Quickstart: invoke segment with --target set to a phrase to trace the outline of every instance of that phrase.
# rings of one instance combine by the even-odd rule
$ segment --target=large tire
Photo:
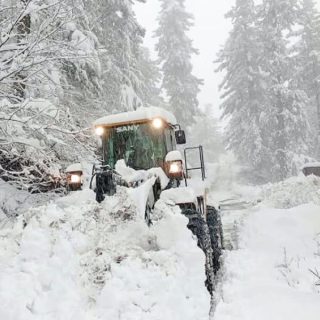
[[[216,274],[220,268],[220,263],[221,265],[220,258],[222,253],[223,247],[223,234],[222,227],[221,218],[218,211],[213,207],[211,206],[207,206],[207,224],[209,229],[212,249],[213,249],[213,260],[212,264],[213,264],[214,273]]]
[[[161,192],[161,184],[159,179],[157,179],[152,188],[153,189],[150,189],[148,198],[145,210],[145,220],[147,224],[149,227],[153,224],[152,221],[152,215],[155,204],[160,198]]]
[[[186,209],[181,212],[190,220],[187,226],[197,238],[197,243],[204,253],[206,258],[205,267],[206,279],[205,284],[210,294],[212,295],[214,290],[214,268],[213,264],[214,258],[209,229],[207,224],[198,211],[190,209]]]
[[[152,220],[151,217],[152,213],[152,209],[150,205],[149,204],[149,203],[146,204],[145,213],[145,220],[149,228],[152,224]]]

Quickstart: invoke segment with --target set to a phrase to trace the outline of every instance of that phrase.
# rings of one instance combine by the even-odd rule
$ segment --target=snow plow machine
[[[181,153],[176,146],[186,144],[185,132],[181,128],[173,114],[161,108],[150,107],[148,108],[140,108],[135,111],[111,115],[99,119],[94,123],[95,133],[100,138],[99,165],[94,165],[90,187],[96,192],[96,200],[100,203],[108,196],[115,195],[119,186],[130,188],[142,188],[145,196],[141,195],[145,221],[151,228],[153,220],[153,211],[156,202],[160,199],[173,205],[177,205],[181,208],[181,212],[189,219],[188,227],[197,238],[198,245],[204,252],[206,259],[206,286],[209,292],[213,293],[215,275],[219,269],[223,242],[221,220],[218,211],[213,207],[207,205],[206,196],[204,155],[202,147],[186,148]],[[198,153],[200,165],[194,168],[188,165],[188,151],[194,151]],[[191,178],[191,174],[196,170],[200,171],[199,178]]]

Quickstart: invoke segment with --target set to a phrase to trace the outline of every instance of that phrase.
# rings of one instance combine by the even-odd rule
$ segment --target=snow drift
[[[254,210],[248,217],[240,231],[239,250],[229,252],[225,257],[225,271],[222,289],[222,300],[217,306],[215,320],[229,320],[233,319],[242,320],[254,319],[265,320],[281,320],[285,319],[296,320],[306,319],[311,320],[319,320],[320,308],[319,300],[320,288],[316,284],[319,279],[313,274],[320,270],[320,207],[313,204],[308,204],[287,210],[281,209],[262,208]]]
[[[216,309],[215,320],[246,320],[250,319],[269,320],[281,320],[285,319],[296,320],[306,319],[311,320],[319,320],[320,308],[319,299],[320,289],[319,285],[320,275],[320,179],[313,177],[295,177],[280,183],[269,186],[263,190],[264,200],[258,206],[245,210],[238,225],[238,250],[226,252],[224,258],[223,282],[221,289],[221,299]]]
[[[210,297],[205,287],[204,256],[186,226],[187,220],[177,207],[169,207],[160,201],[157,205],[155,213],[156,217],[153,228],[148,228],[143,220],[137,216],[137,211],[130,199],[125,188],[120,188],[117,196],[109,198],[100,205],[95,202],[93,192],[87,190],[75,193],[40,207],[27,210],[24,215],[19,216],[13,228],[0,229],[0,298],[1,302],[0,319],[42,319],[125,319],[163,319],[170,320],[207,319],[210,307]]]
[[[268,204],[277,208],[292,208],[303,204],[312,203],[320,205],[320,178],[312,175],[307,177],[302,175],[297,177],[293,177],[282,182],[276,184],[272,184],[268,185],[263,188],[261,193],[262,197]]]

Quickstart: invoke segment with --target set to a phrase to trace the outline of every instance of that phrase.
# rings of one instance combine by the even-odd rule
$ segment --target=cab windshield
[[[166,146],[165,129],[155,129],[148,123],[145,124],[131,125],[108,129],[104,144],[104,157],[105,161],[113,170],[118,160],[125,160],[126,165],[137,170],[146,170],[155,167],[163,166],[164,160],[168,150]]]

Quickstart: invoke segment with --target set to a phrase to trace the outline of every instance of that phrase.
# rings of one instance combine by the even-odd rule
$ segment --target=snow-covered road
[[[243,214],[228,212],[236,218],[242,217],[238,224],[237,250],[225,251],[220,298],[215,315],[214,320],[318,320],[320,315],[320,208],[318,204],[320,200],[320,179],[300,177],[273,186],[269,186],[264,191],[265,199],[261,204],[253,208],[245,210]],[[319,277],[315,276],[319,272]]]

